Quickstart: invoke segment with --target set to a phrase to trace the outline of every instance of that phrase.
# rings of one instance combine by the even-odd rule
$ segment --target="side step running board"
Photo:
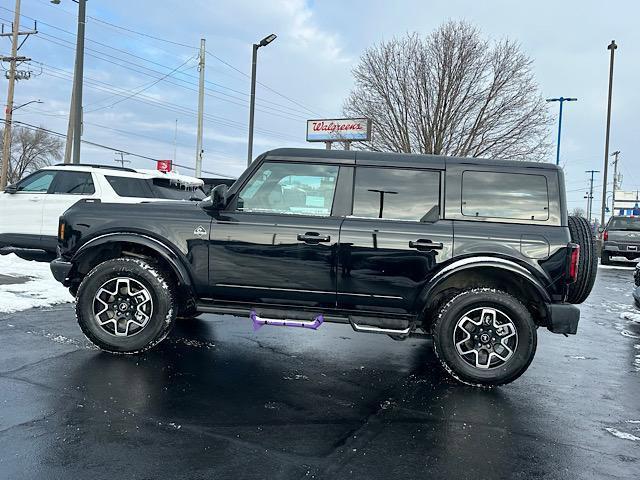
[[[264,325],[281,326],[305,328],[316,330],[321,326],[324,321],[322,313],[314,317],[313,320],[299,320],[264,318],[259,317],[253,309],[250,314],[250,317],[252,321],[254,331],[256,331]]]
[[[369,333],[375,333],[405,336],[411,334],[412,326],[408,320],[371,317],[350,316],[349,319],[352,327],[356,332]]]

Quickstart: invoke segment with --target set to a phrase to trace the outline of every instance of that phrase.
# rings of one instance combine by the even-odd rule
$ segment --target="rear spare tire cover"
[[[576,282],[569,286],[568,298],[568,302],[576,304],[582,303],[588,296],[592,290],[597,272],[597,258],[595,246],[595,240],[592,234],[591,228],[588,222],[585,218],[573,216],[569,216],[568,221],[572,242],[580,245],[580,251],[577,277]]]

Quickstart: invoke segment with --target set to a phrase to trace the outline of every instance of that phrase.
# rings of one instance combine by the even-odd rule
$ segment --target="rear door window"
[[[87,195],[95,194],[95,189],[91,173],[87,172],[69,171],[63,171],[58,173],[53,183],[51,193],[56,194]]]
[[[105,176],[107,180],[118,196],[123,197],[148,198],[154,198],[155,196],[150,187],[146,179],[140,178],[134,178],[119,176]]]
[[[462,177],[462,212],[464,216],[544,221],[549,219],[549,197],[546,177],[542,175],[477,171],[464,171]]]
[[[194,199],[201,200],[206,197],[201,188],[188,186],[175,182],[170,179],[160,178],[154,178],[151,183],[151,187],[156,197],[160,198],[176,200],[189,200]]]
[[[375,218],[421,222],[432,222],[439,219],[440,173],[436,171],[386,168],[357,167],[355,175],[355,183],[353,209],[353,217]]]

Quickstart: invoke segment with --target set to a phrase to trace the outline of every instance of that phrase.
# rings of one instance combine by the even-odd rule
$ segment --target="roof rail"
[[[76,166],[107,169],[136,173],[140,173],[133,168],[113,166],[109,165],[80,163],[76,164],[72,163],[70,164],[60,163],[53,166],[58,167],[72,167]]]

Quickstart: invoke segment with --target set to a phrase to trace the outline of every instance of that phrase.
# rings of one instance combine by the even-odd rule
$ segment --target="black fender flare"
[[[548,315],[548,305],[552,303],[552,300],[542,283],[525,267],[511,260],[498,257],[484,256],[478,256],[458,260],[447,265],[437,272],[431,279],[428,284],[419,295],[417,300],[423,307],[428,305],[433,292],[445,281],[454,275],[467,270],[483,268],[492,268],[502,270],[516,275],[524,280],[538,293],[544,304],[544,308]]]
[[[98,246],[116,242],[123,242],[136,244],[144,246],[153,250],[161,256],[171,267],[178,279],[179,283],[191,288],[193,284],[190,273],[178,255],[169,247],[159,240],[143,234],[131,232],[114,232],[96,236],[80,246],[71,259],[71,263],[77,263],[83,255]]]

